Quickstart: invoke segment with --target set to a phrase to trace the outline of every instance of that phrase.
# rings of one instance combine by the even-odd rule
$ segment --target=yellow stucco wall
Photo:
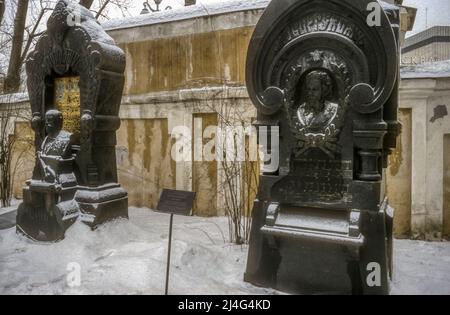
[[[245,65],[247,50],[254,26],[242,27],[183,35],[135,42],[119,43],[120,47],[125,51],[127,64],[124,95],[139,95],[209,86],[235,85],[240,86],[245,85]],[[176,163],[170,160],[170,132],[167,128],[167,119],[125,119],[118,133],[118,141],[119,181],[129,193],[129,205],[155,207],[162,188],[176,188]],[[222,213],[218,204],[218,171],[217,162],[203,162],[192,162],[192,190],[198,192],[192,213],[202,216],[214,216]],[[203,130],[209,126],[218,124],[217,113],[192,113],[192,119],[201,118],[203,123]],[[172,108],[166,111],[158,109],[157,118],[167,117],[171,114],[178,115]],[[144,163],[159,166],[159,171],[163,170],[164,175],[155,170],[145,171]],[[146,146],[150,146],[147,151],[154,151],[149,162],[143,157]],[[144,126],[153,131],[147,136],[143,136]],[[154,106],[151,104],[143,104],[140,106]],[[148,137],[146,141],[141,138]],[[163,135],[163,139],[157,139]]]
[[[411,121],[412,117],[412,113],[410,109],[401,109],[399,112],[399,119],[402,124],[402,135],[397,138],[397,148],[389,158],[389,167],[387,171],[386,190],[390,205],[395,209],[394,224],[394,235],[398,238],[405,238],[410,236],[411,230],[411,173],[412,161],[411,157],[412,149],[412,126]]]
[[[126,79],[124,94],[140,94],[152,92],[175,90],[192,86],[219,85],[223,83],[245,85],[245,63],[248,44],[253,31],[253,27],[242,27],[233,29],[174,37],[157,39],[149,41],[120,44],[121,48],[125,51],[127,60]]]
[[[13,178],[12,191],[14,198],[21,199],[22,197],[22,189],[24,188],[26,180],[30,179],[34,166],[35,157],[34,140],[34,132],[32,131],[30,123],[25,121],[15,121],[14,137],[15,139],[14,143],[11,167],[12,167],[11,174]]]
[[[163,188],[171,189],[175,188],[175,175],[176,170],[175,163],[171,158],[171,154],[172,140],[169,135],[167,119],[128,119],[122,121],[121,127],[117,133],[118,146],[117,147],[117,157],[119,181],[127,191],[129,195],[129,206],[146,207],[155,209]]]
[[[194,161],[193,163],[192,180],[193,191],[197,192],[194,204],[193,214],[200,216],[214,216],[218,215],[217,202],[217,161]],[[218,122],[217,115],[216,113],[201,113],[199,114],[194,114],[193,118],[199,122],[199,128],[203,133],[208,126],[217,126]],[[203,138],[201,145],[204,146],[213,139]],[[195,140],[193,145],[196,145]]]

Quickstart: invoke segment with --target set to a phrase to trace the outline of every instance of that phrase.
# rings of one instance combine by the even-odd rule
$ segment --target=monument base
[[[269,287],[286,292],[297,294],[389,294],[389,278],[392,274],[392,216],[386,201],[382,204],[378,211],[340,210],[317,209],[287,206],[273,206],[257,201],[254,208],[252,234],[250,242],[249,255],[244,281],[263,287]]]
[[[81,213],[80,215],[81,221],[94,228],[98,225],[117,218],[128,218],[128,196],[126,191],[117,183],[113,183],[95,187],[79,187],[75,196],[75,199],[79,205]]]
[[[55,185],[39,181],[31,180],[27,182],[28,186],[23,189],[24,202],[19,205],[16,219],[17,225],[17,232],[35,241],[40,241],[55,242],[63,239],[66,231],[76,220],[79,214],[79,208],[77,203],[72,199],[75,192],[75,187],[66,188],[56,187]]]

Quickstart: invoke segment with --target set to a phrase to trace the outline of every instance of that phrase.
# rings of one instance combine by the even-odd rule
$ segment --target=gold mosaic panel
[[[63,126],[63,130],[75,134],[80,134],[80,92],[78,84],[79,80],[79,77],[71,76],[73,77],[64,77],[55,79],[55,104],[56,108],[62,112],[64,120]]]

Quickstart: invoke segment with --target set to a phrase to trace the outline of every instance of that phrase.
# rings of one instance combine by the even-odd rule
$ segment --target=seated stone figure
[[[77,186],[77,181],[74,172],[74,158],[72,154],[72,147],[71,134],[63,130],[63,115],[57,110],[49,110],[45,116],[45,126],[46,136],[41,146],[37,152],[37,166],[39,170],[37,178],[27,181],[27,186],[23,190],[24,202],[19,206],[17,218],[17,227],[18,231],[35,240],[44,241],[54,241],[63,239],[65,230],[77,219],[79,212],[79,207],[74,198]]]
[[[62,131],[63,121],[63,117],[61,112],[57,110],[50,110],[46,113],[45,120],[45,128],[47,136],[45,138],[37,155],[39,163],[45,182],[63,185],[68,178],[60,179],[59,176],[61,175],[58,168],[61,166],[61,162],[71,158],[72,145],[71,134],[63,130]]]
[[[70,156],[70,148],[69,146],[71,134],[63,130],[62,131],[63,121],[63,117],[61,112],[57,110],[50,110],[46,113],[45,122],[45,126],[47,135],[41,147],[43,154],[51,156],[57,156],[66,157]]]

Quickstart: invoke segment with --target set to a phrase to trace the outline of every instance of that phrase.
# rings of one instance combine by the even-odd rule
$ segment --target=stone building
[[[247,48],[254,26],[268,1],[258,0],[249,2],[235,1],[199,6],[192,6],[151,16],[142,16],[109,22],[103,26],[125,52],[127,59],[126,79],[123,103],[121,109],[122,127],[118,134],[119,151],[118,155],[120,180],[129,192],[130,204],[138,206],[156,207],[162,187],[197,191],[194,214],[207,216],[224,214],[227,201],[225,189],[227,177],[223,164],[195,157],[176,163],[172,157],[172,144],[181,136],[171,131],[181,126],[189,131],[193,137],[190,146],[192,152],[202,151],[202,147],[212,140],[213,134],[202,135],[211,126],[223,126],[227,120],[237,120],[249,126],[255,114],[254,108],[246,93],[244,72]]]
[[[402,49],[402,63],[406,65],[411,65],[429,62],[441,61],[450,59],[450,26],[433,26],[431,28],[407,38]]]
[[[449,114],[450,106],[450,60],[402,68],[402,78],[400,90],[400,119],[403,125],[402,136],[398,138],[398,147],[391,159],[388,171],[387,190],[391,205],[396,209],[395,222],[395,233],[397,237],[411,237],[430,239],[438,239],[450,236],[450,118]]]
[[[156,207],[162,187],[197,191],[198,195],[193,214],[204,216],[220,215],[225,212],[230,196],[225,183],[231,179],[238,193],[234,196],[246,212],[251,205],[256,186],[253,174],[237,178],[228,172],[224,163],[208,160],[199,148],[205,149],[216,136],[209,126],[226,127],[231,122],[249,126],[256,114],[245,87],[245,65],[247,49],[254,27],[269,0],[227,0],[208,4],[188,6],[180,9],[107,22],[103,26],[125,52],[127,60],[125,89],[120,115],[122,122],[118,135],[117,157],[120,183],[128,190],[130,206]],[[397,236],[439,237],[450,232],[450,166],[448,116],[442,114],[432,120],[436,106],[442,111],[450,97],[450,75],[436,69],[430,76],[427,69],[404,69],[400,95],[401,117],[404,127],[403,136],[398,138],[399,148],[391,159],[387,187],[392,206],[397,209],[395,228]],[[19,198],[24,180],[28,177],[33,163],[27,158],[21,160],[14,182],[14,193]],[[23,145],[22,151],[26,151],[27,133],[31,132],[26,121],[17,121],[14,133]],[[404,8],[402,12],[402,35],[411,30],[415,13],[414,9]],[[187,153],[177,151],[175,143],[184,140],[189,144],[189,158],[177,163],[172,156]],[[21,107],[26,106],[26,98],[11,100],[0,97],[0,107],[10,104]],[[247,172],[254,172],[257,162],[243,168]],[[252,138],[248,134],[245,138],[246,146],[251,146]],[[180,132],[179,126],[188,127],[186,132]]]

